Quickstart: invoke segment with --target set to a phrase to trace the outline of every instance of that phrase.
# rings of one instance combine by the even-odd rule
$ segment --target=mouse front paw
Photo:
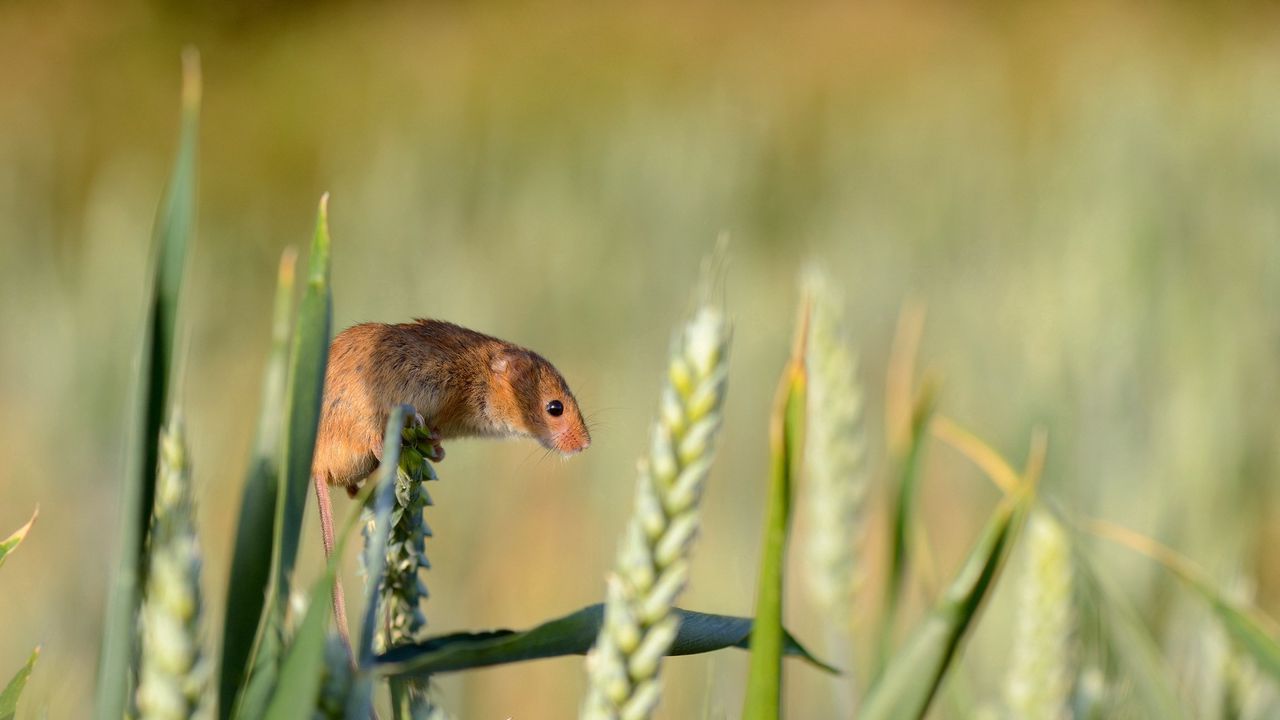
[[[445,451],[442,445],[442,440],[439,429],[434,428],[430,428],[428,437],[426,439],[430,446],[430,450],[426,453],[426,457],[437,464],[445,458]]]
[[[435,463],[442,461],[445,456],[440,429],[429,426],[422,414],[414,411],[412,415],[406,417],[406,425],[402,432],[402,441],[405,446],[416,448],[427,459]]]

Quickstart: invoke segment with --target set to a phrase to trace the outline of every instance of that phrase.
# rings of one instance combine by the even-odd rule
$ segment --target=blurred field
[[[46,704],[49,718],[83,717],[90,701],[122,459],[122,430],[151,224],[176,134],[179,47],[197,43],[206,69],[199,226],[185,307],[191,349],[185,386],[211,598],[221,598],[268,334],[270,296],[279,249],[307,241],[317,196],[331,190],[336,324],[435,315],[535,347],[559,365],[597,425],[591,451],[564,463],[529,445],[467,442],[452,447],[433,495],[429,617],[435,630],[526,626],[598,600],[633,489],[633,460],[644,446],[670,330],[685,311],[699,260],[722,230],[733,236],[727,303],[737,322],[724,449],[710,483],[687,607],[746,615],[752,607],[763,506],[766,413],[791,332],[797,272],[814,259],[844,286],[867,389],[874,461],[881,461],[884,366],[900,305],[913,297],[929,307],[921,361],[943,376],[941,407],[1020,462],[1033,424],[1049,428],[1047,492],[1068,507],[1128,524],[1183,550],[1274,617],[1280,609],[1280,503],[1276,433],[1280,408],[1280,18],[1268,7],[1227,14],[1189,3],[1121,9],[1090,3],[1026,10],[1001,4],[817,4],[789,11],[766,4],[571,4],[245,3],[186,10],[168,2],[0,3],[0,457],[0,532],[16,528],[38,502],[42,515],[30,539],[1,572],[0,675],[7,676],[35,642],[46,648],[27,695],[26,713]],[[574,715],[585,682],[580,660],[566,658],[441,679],[445,705],[463,718],[562,718]],[[1202,610],[1141,559],[1110,549],[1106,558],[1190,687],[1207,682],[1222,646]],[[938,444],[929,448],[922,502],[940,576],[950,574],[998,495],[965,460]],[[987,610],[939,717],[998,701],[1010,644],[1008,587]],[[693,717],[710,691],[736,717],[747,663],[743,652],[671,660],[661,718]],[[791,718],[829,717],[827,680],[797,663],[787,670]],[[795,582],[788,622],[818,650],[822,640]],[[320,542],[311,523],[302,572],[313,578]],[[876,598],[883,547],[872,542],[869,598]]]

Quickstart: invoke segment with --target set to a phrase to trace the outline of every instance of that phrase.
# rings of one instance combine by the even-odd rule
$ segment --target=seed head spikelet
[[[199,717],[207,710],[208,667],[201,648],[201,601],[200,582],[201,554],[195,528],[189,461],[181,418],[176,413],[161,434],[150,564],[145,600],[140,613],[142,651],[136,700],[139,716],[144,720],[174,720]]]
[[[433,454],[433,438],[427,428],[413,424],[402,431],[403,446],[396,475],[395,503],[390,520],[390,531],[386,547],[386,564],[378,594],[377,629],[374,638],[374,651],[381,653],[398,646],[419,641],[428,623],[421,606],[429,595],[421,574],[430,567],[425,551],[425,541],[432,533],[424,518],[425,508],[433,504],[423,482],[439,479],[430,460],[438,459]],[[425,716],[432,708],[427,693],[429,686],[427,680],[392,680],[394,694],[404,693],[414,712],[414,717]],[[374,514],[366,507],[365,537],[374,530]]]
[[[864,518],[868,488],[865,435],[862,422],[863,393],[857,379],[857,362],[844,334],[841,299],[821,274],[814,270],[805,277],[806,292],[812,303],[807,359],[809,401],[807,411],[803,507],[806,517],[803,560],[809,592],[816,605],[839,627],[849,628],[854,618],[855,598],[861,577],[860,552],[866,533]]]
[[[671,609],[688,581],[690,548],[699,528],[698,505],[713,457],[716,435],[722,423],[721,409],[726,387],[729,326],[720,309],[704,302],[676,339],[667,370],[667,383],[662,393],[649,451],[639,462],[634,511],[622,538],[614,573],[608,579],[603,627],[587,660],[589,686],[581,717],[593,720],[607,718],[641,719],[649,717],[660,700],[661,685],[658,673],[661,661],[675,640],[680,621]]]
[[[1014,716],[1031,720],[1062,720],[1071,716],[1069,704],[1076,674],[1075,641],[1075,614],[1073,596],[1073,577],[1070,540],[1065,529],[1046,512],[1038,511],[1031,516],[1027,530],[1024,573],[1019,590],[1019,602],[1012,659],[1005,689],[1006,701]]]

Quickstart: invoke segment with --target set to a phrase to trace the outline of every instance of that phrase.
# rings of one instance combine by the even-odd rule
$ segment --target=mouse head
[[[559,372],[541,356],[526,350],[504,349],[495,355],[490,364],[493,377],[490,406],[496,422],[504,425],[512,433],[533,438],[546,448],[569,456],[589,448],[591,439],[575,398]]]

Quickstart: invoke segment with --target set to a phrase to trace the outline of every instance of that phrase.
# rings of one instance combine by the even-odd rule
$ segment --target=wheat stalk
[[[862,422],[863,394],[857,379],[857,361],[845,338],[840,298],[821,274],[813,270],[805,279],[806,293],[812,303],[807,360],[809,402],[806,428],[804,510],[807,517],[804,562],[808,589],[815,603],[841,628],[850,629],[854,618],[855,597],[861,580],[860,549],[866,536],[864,519],[868,489],[865,435]]]
[[[418,641],[428,624],[422,606],[429,594],[421,574],[430,567],[425,551],[425,541],[432,533],[424,518],[425,509],[433,503],[423,483],[439,479],[430,460],[437,460],[430,430],[420,425],[413,425],[402,430],[403,447],[395,479],[395,501],[386,548],[386,564],[378,594],[377,628],[374,639],[375,650],[380,653],[401,645]],[[428,696],[429,680],[392,680],[393,703],[408,702],[413,717],[427,717],[436,711]],[[370,510],[366,508],[366,540],[374,528],[374,517]]]
[[[1071,715],[1069,704],[1075,672],[1075,617],[1071,544],[1065,529],[1053,518],[1042,510],[1031,515],[1026,532],[1026,558],[1019,596],[1012,661],[1005,689],[1006,701],[1014,716],[1031,720],[1063,720]]]
[[[726,388],[729,326],[720,310],[704,304],[682,330],[671,353],[658,419],[654,423],[650,451],[639,463],[634,511],[623,537],[614,573],[608,580],[603,626],[586,661],[590,687],[580,716],[587,719],[620,718],[631,720],[650,717],[662,692],[658,672],[661,661],[677,635],[679,620],[671,609],[688,580],[690,547],[699,526],[698,505],[714,454],[714,441],[723,419],[721,408]]]
[[[201,555],[195,528],[189,461],[182,420],[175,414],[161,433],[150,563],[145,600],[140,612],[142,647],[136,703],[142,720],[177,720],[202,716],[207,708],[205,701],[210,670],[201,650],[201,603],[200,581]]]

